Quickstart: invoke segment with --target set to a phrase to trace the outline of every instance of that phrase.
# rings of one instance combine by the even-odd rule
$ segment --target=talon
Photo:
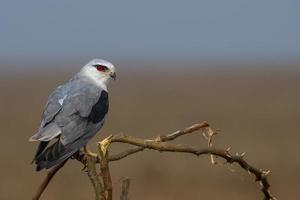
[[[87,172],[87,165],[84,165],[82,169],[80,170],[83,172]]]

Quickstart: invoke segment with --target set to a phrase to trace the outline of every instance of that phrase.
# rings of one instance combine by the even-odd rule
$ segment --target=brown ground
[[[168,133],[196,122],[207,121],[214,127],[222,129],[222,134],[217,136],[216,145],[223,148],[231,146],[233,152],[247,152],[246,159],[258,167],[271,170],[270,182],[272,190],[280,200],[300,199],[299,181],[300,177],[300,136],[299,132],[300,108],[300,69],[283,66],[256,66],[240,69],[234,68],[208,69],[199,64],[188,67],[183,66],[176,70],[164,70],[147,65],[147,70],[142,70],[137,67],[130,69],[124,67],[118,71],[118,81],[111,84],[110,91],[111,108],[106,124],[102,131],[90,145],[93,150],[96,141],[109,134],[123,132],[130,135],[149,138]],[[211,166],[208,157],[197,158],[191,155],[185,155],[145,151],[111,165],[115,198],[119,193],[120,179],[126,175],[132,179],[130,194],[132,200],[155,200],[200,199],[213,200],[220,199],[245,200],[262,199],[259,187],[248,174],[240,170],[235,166]],[[16,76],[1,74],[0,113],[1,147],[1,170],[0,199],[30,199],[46,172],[37,173],[30,164],[36,145],[26,141],[37,129],[42,108],[48,95],[55,86],[68,78],[76,69],[58,76],[53,72],[36,75],[20,74]],[[93,199],[93,191],[86,174],[80,172],[81,164],[71,160],[54,179],[45,193],[43,199],[56,200],[65,199],[80,200]],[[179,142],[204,146],[206,141],[200,136],[182,138]],[[231,172],[230,168],[234,168],[236,172]]]

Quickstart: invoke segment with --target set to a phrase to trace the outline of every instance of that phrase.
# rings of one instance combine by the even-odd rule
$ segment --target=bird
[[[39,142],[37,149],[32,162],[36,164],[36,172],[44,169],[48,169],[58,165],[66,160],[76,153],[89,142],[103,126],[109,107],[108,91],[107,86],[111,79],[116,80],[116,74],[114,65],[106,60],[100,59],[93,59],[80,69],[81,70],[65,83],[57,87],[50,95],[42,113],[40,126],[36,134],[30,137],[29,141]]]

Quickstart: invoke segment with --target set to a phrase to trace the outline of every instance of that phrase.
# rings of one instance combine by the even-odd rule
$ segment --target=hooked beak
[[[115,72],[111,72],[110,75],[111,78],[115,80],[116,80],[116,73]]]

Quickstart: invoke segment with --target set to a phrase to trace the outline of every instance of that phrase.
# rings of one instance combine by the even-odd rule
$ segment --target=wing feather
[[[62,86],[56,89],[54,93],[49,98],[42,116],[41,126],[37,134],[31,137],[31,141],[35,141],[37,140],[43,142],[49,141],[55,138],[59,139],[52,145],[46,148],[47,144],[39,148],[34,160],[37,165],[37,170],[48,168],[61,162],[68,158],[77,151],[91,139],[102,126],[108,109],[108,96],[107,92],[91,83],[83,80],[77,80],[72,82],[72,84]]]
[[[60,139],[63,144],[66,145],[71,143],[80,137],[91,129],[94,126],[90,126],[90,122],[89,117],[92,112],[93,107],[97,104],[102,95],[101,95],[103,90],[93,85],[86,85],[86,87],[82,88],[72,95],[68,96],[66,100],[65,104],[58,116],[56,117],[55,121],[62,129],[62,133]],[[100,119],[103,120],[105,115]],[[107,106],[104,103],[103,106]]]
[[[30,138],[29,141],[49,141],[56,137],[62,133],[62,129],[55,124],[56,123],[51,123],[44,128],[40,129],[37,133]]]

